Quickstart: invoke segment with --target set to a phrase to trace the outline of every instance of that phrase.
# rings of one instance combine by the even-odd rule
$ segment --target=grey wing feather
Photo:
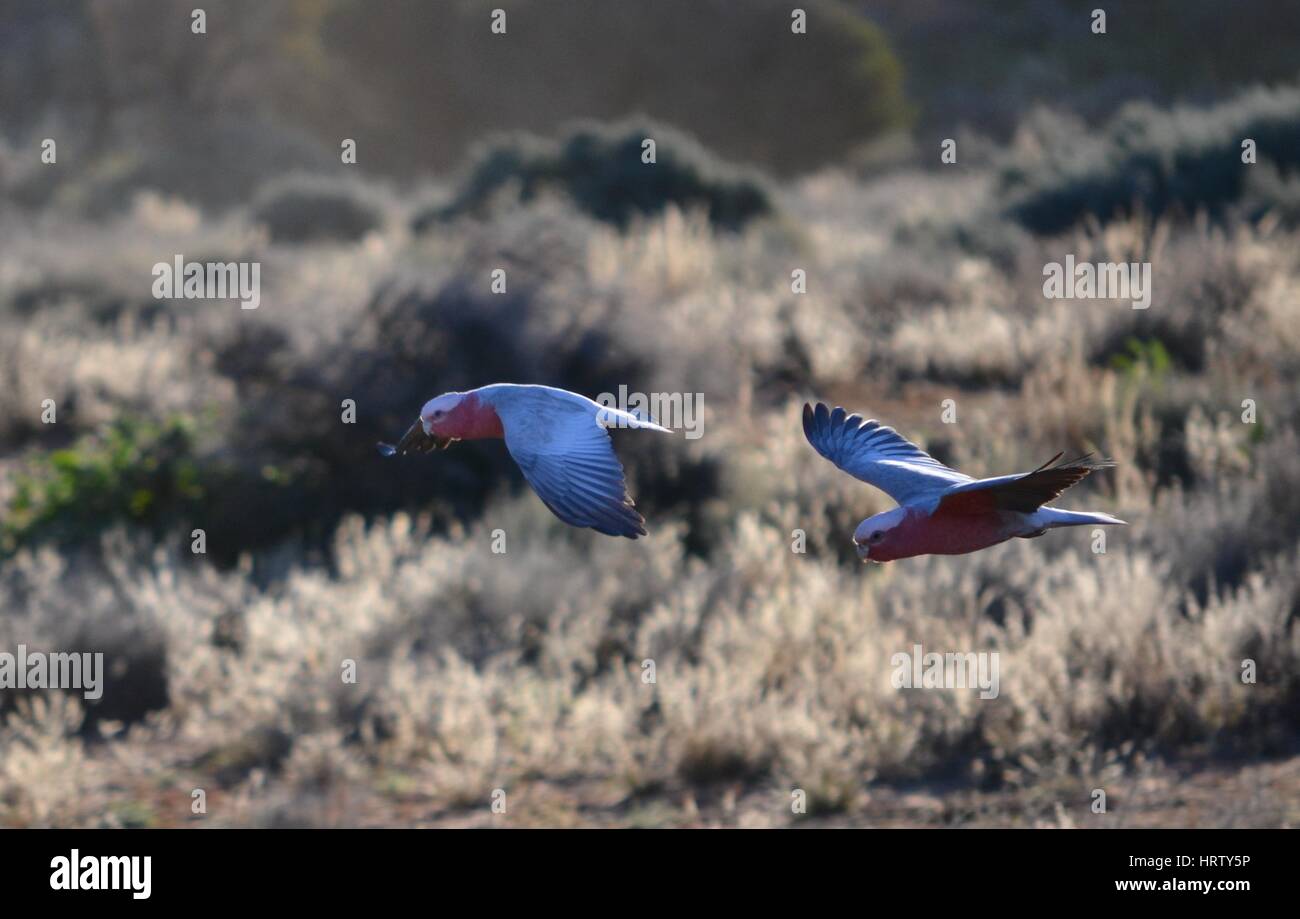
[[[972,481],[970,477],[956,471],[939,462],[891,428],[838,407],[832,411],[822,402],[814,407],[804,404],[803,425],[806,438],[818,453],[843,471],[885,492],[901,505],[915,505],[928,503],[953,486]]]
[[[547,397],[536,414],[521,405],[502,411],[506,446],[532,488],[555,515],[570,525],[591,528],[607,535],[635,538],[646,534],[644,521],[627,492],[623,468],[615,453],[607,431],[597,423],[594,411],[581,403]]]

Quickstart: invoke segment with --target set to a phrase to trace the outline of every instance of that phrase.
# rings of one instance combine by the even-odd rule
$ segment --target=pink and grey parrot
[[[843,471],[889,494],[900,506],[861,521],[853,536],[857,554],[864,561],[883,562],[926,554],[964,554],[992,546],[1014,537],[1033,538],[1052,528],[1087,525],[1126,525],[1125,521],[1103,513],[1073,512],[1045,505],[1093,471],[1114,466],[1109,460],[1093,460],[1090,455],[1059,463],[1062,453],[1032,472],[976,480],[942,464],[887,426],[818,402],[816,408],[805,404],[803,412],[804,433],[816,451]]]
[[[380,452],[388,456],[447,448],[453,441],[501,438],[532,488],[552,512],[568,525],[591,528],[606,535],[633,538],[646,534],[644,520],[627,493],[623,468],[616,456],[606,429],[610,427],[644,428],[671,434],[668,429],[613,407],[607,407],[578,394],[561,389],[537,385],[494,384],[466,392],[445,393],[425,403],[418,418],[396,446],[380,443]]]

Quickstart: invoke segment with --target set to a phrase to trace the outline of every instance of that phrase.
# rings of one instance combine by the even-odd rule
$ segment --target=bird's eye
[[[883,531],[876,531],[871,533],[868,539],[869,542],[874,543],[879,542],[883,535]]]
[[[434,412],[432,416],[435,419],[442,417],[444,414],[444,410],[439,409]]]

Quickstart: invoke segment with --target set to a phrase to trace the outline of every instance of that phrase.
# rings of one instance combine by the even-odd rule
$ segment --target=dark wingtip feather
[[[1039,472],[1051,467],[1061,459],[1064,455],[1064,451],[1059,452],[1053,457],[1039,467],[1031,472]]]
[[[1064,468],[1083,468],[1091,471],[1117,467],[1116,463],[1113,459],[1103,457],[1099,458],[1094,458],[1094,454],[1090,452],[1079,457],[1073,460],[1061,463],[1060,466]]]
[[[599,526],[591,527],[606,535],[623,537],[634,540],[642,536],[647,536],[648,532],[644,524],[644,519],[638,514],[636,523],[629,520],[622,521],[622,525],[617,529]]]
[[[815,406],[805,403],[803,414],[803,427],[806,439],[821,452],[818,442],[826,436],[832,414],[825,403],[818,401]]]
[[[630,496],[625,494],[624,503],[617,519],[619,525],[618,529],[611,532],[607,531],[608,535],[621,536],[634,540],[642,536],[648,535],[645,525],[645,517],[635,509],[635,503]]]
[[[1069,460],[1062,460],[1064,453],[1063,450],[1046,463],[1034,470],[1034,472],[1040,472],[1049,469],[1085,469],[1091,471],[1116,467],[1116,462],[1108,458],[1094,458],[1094,454],[1090,452]]]
[[[824,440],[828,434],[831,424],[832,412],[825,403],[820,402],[815,406],[813,425],[813,429],[818,438]]]

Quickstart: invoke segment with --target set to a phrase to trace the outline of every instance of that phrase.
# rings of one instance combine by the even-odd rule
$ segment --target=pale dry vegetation
[[[54,693],[0,692],[0,822],[6,825],[699,824],[783,825],[800,821],[1121,825],[1141,823],[1137,802],[1165,804],[1175,770],[1294,756],[1300,693],[1299,233],[1267,215],[1124,217],[1038,238],[999,214],[991,168],[892,173],[871,181],[833,171],[774,187],[772,215],[722,229],[687,203],[617,225],[597,220],[562,193],[411,227],[454,189],[295,184],[215,216],[182,200],[148,193],[111,220],[9,209],[0,219],[0,493],[9,514],[0,577],[0,648],[104,650],[110,671],[100,704]],[[885,419],[973,476],[1032,468],[1059,451],[1101,451],[1120,463],[1069,494],[1062,505],[1113,512],[1131,521],[1096,555],[1089,530],[1063,531],[968,556],[859,567],[847,542],[854,524],[890,501],[835,471],[803,443],[798,410],[817,397]],[[465,444],[438,456],[382,461],[372,444],[398,434],[429,395],[507,379],[583,390],[704,393],[704,438],[615,436],[652,535],[635,543],[564,528],[527,490],[499,444]],[[1081,260],[1151,260],[1156,294],[1147,312],[1118,301],[1045,301],[1041,266],[1070,252]],[[263,305],[152,299],[150,265],[173,257],[260,260]],[[890,657],[920,641],[929,650],[998,650],[1002,694],[892,689]],[[1295,824],[1295,799],[1250,780],[1173,822]],[[105,458],[108,426],[122,419],[179,420],[181,434],[126,434],[125,456]],[[312,188],[346,229],[312,235]],[[791,815],[791,790],[808,792],[810,818]],[[12,504],[23,487],[35,498],[20,527]],[[1092,788],[1108,790],[1110,814],[1090,814]],[[190,554],[191,528],[208,530],[208,555]],[[492,268],[508,269],[508,294],[489,293]],[[207,816],[191,816],[191,789],[208,791]],[[39,423],[45,398],[58,402],[58,425]],[[340,423],[341,400],[356,399],[357,424]],[[940,423],[942,400],[956,400],[957,424]],[[791,293],[793,269],[807,271],[808,293]],[[488,809],[496,788],[507,791],[507,815]],[[83,500],[95,515],[57,526]],[[909,810],[907,788],[940,803]],[[1242,423],[1242,399],[1255,400],[1258,423]],[[1243,660],[1256,663],[1258,682],[1242,683]],[[495,529],[506,532],[507,553],[491,552]],[[795,529],[807,533],[807,553],[792,552]],[[149,465],[161,441],[174,453]]]

